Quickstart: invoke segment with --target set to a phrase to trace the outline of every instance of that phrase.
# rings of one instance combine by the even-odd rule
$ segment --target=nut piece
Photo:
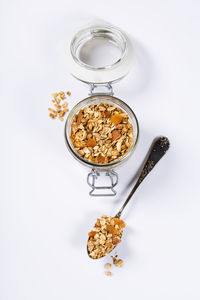
[[[121,242],[121,239],[118,237],[114,237],[112,241],[113,244],[116,245]]]
[[[107,110],[106,109],[105,114],[106,118],[110,118],[111,114],[111,112]]]
[[[111,271],[107,271],[106,270],[105,275],[110,276],[112,276],[112,272]]]
[[[119,139],[121,136],[121,134],[119,130],[113,130],[112,133],[112,141]]]
[[[76,120],[78,127],[80,125],[82,117],[82,111],[79,111],[79,113],[77,117],[77,120]]]
[[[91,138],[90,137],[87,141],[87,146],[90,147],[95,147],[96,146],[96,142],[95,139]]]
[[[99,163],[103,164],[105,161],[105,157],[101,155],[99,155],[97,159],[98,163]]]

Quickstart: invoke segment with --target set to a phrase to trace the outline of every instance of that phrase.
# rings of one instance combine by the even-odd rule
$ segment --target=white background
[[[0,300],[103,299],[150,299],[155,300],[200,299],[199,279],[200,275],[200,244],[199,240],[200,216],[199,181],[199,160],[200,142],[199,138],[200,64],[200,2],[195,0],[143,1],[65,1],[60,0],[9,1],[1,1],[0,19],[1,27],[1,45],[0,50],[1,70],[1,138],[0,155],[1,159],[0,236]],[[67,151],[64,141],[64,123],[49,119],[47,110],[52,92],[69,89],[73,94],[69,100],[69,108],[88,95],[88,87],[72,77],[64,66],[59,50],[60,45],[70,32],[80,25],[84,25],[93,18],[101,18],[125,30],[134,38],[137,48],[137,63],[128,76],[114,86],[115,95],[128,103],[134,110],[139,120],[140,128],[140,138],[134,154],[128,163],[119,169],[120,182],[117,188],[118,194],[115,198],[92,198],[88,196],[89,189],[86,183],[87,169],[74,160]],[[127,225],[123,241],[118,247],[118,253],[125,263],[122,269],[113,268],[113,278],[104,276],[104,264],[110,261],[110,257],[97,261],[90,260],[87,256],[86,249],[87,234],[97,217],[103,214],[114,215],[125,199],[132,185],[131,180],[137,172],[152,141],[157,135],[165,135],[170,139],[171,147],[169,151],[139,188],[123,215]]]

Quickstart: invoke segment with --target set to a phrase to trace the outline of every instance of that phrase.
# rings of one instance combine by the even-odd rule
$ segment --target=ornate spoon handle
[[[127,198],[125,202],[115,217],[121,218],[120,217],[122,212],[131,198],[134,193],[144,179],[151,171],[157,163],[163,156],[169,148],[170,144],[168,138],[164,137],[161,137],[157,139],[154,142],[149,155],[145,164],[137,181],[135,185]]]

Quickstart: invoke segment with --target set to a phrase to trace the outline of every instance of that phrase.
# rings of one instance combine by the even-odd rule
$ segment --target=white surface
[[[128,35],[128,34],[117,28],[112,24],[108,24],[105,22],[96,20],[80,28],[76,28],[76,30],[70,35],[68,37],[62,48],[63,58],[68,71],[74,76],[79,79],[85,82],[94,83],[111,83],[124,77],[133,67],[135,60],[135,50],[134,43]],[[89,34],[93,29],[94,27],[99,29],[104,28],[110,31],[111,30],[123,40],[126,46],[123,57],[120,56],[117,60],[111,63],[109,68],[105,69],[98,70],[94,70],[86,68],[86,66],[80,65],[73,57],[71,51],[71,44],[74,39],[76,35],[86,29]],[[100,62],[101,58],[101,54],[110,57],[113,53],[116,57],[116,49],[109,48],[104,45],[105,50],[100,52],[96,56],[99,62],[99,66],[107,67],[107,63],[103,62],[103,66]],[[117,64],[112,66],[120,57],[122,59]],[[94,53],[95,47],[93,47],[92,52]],[[94,68],[97,65],[93,64]]]
[[[100,299],[173,300],[200,299],[199,279],[200,273],[200,253],[199,230],[200,226],[199,175],[199,118],[200,36],[199,1],[123,1],[119,4],[115,1],[78,1],[2,1],[1,14],[1,110],[1,146],[0,249],[0,300]],[[134,155],[128,164],[119,170],[120,180],[117,197],[110,199],[93,199],[89,197],[86,182],[87,170],[71,158],[64,143],[63,132],[64,124],[50,119],[47,110],[51,93],[62,89],[71,91],[70,108],[79,100],[87,96],[88,87],[71,77],[62,63],[57,50],[67,34],[78,26],[83,25],[95,17],[102,18],[123,29],[135,38],[138,51],[138,63],[126,78],[114,86],[115,96],[125,100],[134,110],[140,122],[140,139]],[[171,142],[171,149],[141,186],[123,216],[128,225],[123,242],[118,248],[119,255],[125,260],[124,269],[113,269],[115,275],[110,279],[104,276],[104,264],[109,258],[94,262],[87,257],[86,248],[87,233],[97,217],[103,213],[112,215],[118,210],[130,190],[129,181],[136,173],[154,137],[161,134],[168,136]]]

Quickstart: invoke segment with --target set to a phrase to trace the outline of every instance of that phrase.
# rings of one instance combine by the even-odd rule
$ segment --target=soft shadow
[[[130,248],[129,244],[130,236],[132,240],[134,232],[131,228],[127,227],[124,231],[121,243],[111,252],[107,255],[101,259],[101,262],[104,267],[107,264],[105,263],[111,262],[112,264],[112,260],[111,256],[115,256],[117,254],[119,259],[120,258],[121,258],[126,261],[130,259],[134,254],[134,251]]]
[[[99,211],[91,211],[91,212],[84,215],[82,219],[83,220],[80,220],[77,226],[72,231],[72,233],[70,239],[71,244],[72,244],[75,246],[85,245],[86,248],[87,243],[88,233],[94,225],[96,221],[100,214]]]
[[[124,86],[125,90],[124,94],[131,94],[131,95],[135,102],[135,96],[143,93],[146,92],[154,79],[154,76],[155,64],[146,47],[142,45],[139,41],[134,39],[134,37],[131,37],[135,45],[136,51],[136,60],[131,71],[128,75],[124,80],[127,80],[127,84]],[[120,90],[124,89],[121,85]],[[123,95],[123,90],[122,93]]]
[[[159,137],[155,137],[152,142],[144,158],[136,172],[135,172],[127,183],[124,187],[119,194],[117,198],[114,202],[114,206],[119,203],[122,202],[122,198],[123,200],[124,203],[126,199],[127,198],[123,196],[127,194],[127,197],[128,195],[136,183],[140,175],[147,160],[150,153],[155,142],[158,138]],[[127,193],[127,189],[129,191],[128,194]]]

